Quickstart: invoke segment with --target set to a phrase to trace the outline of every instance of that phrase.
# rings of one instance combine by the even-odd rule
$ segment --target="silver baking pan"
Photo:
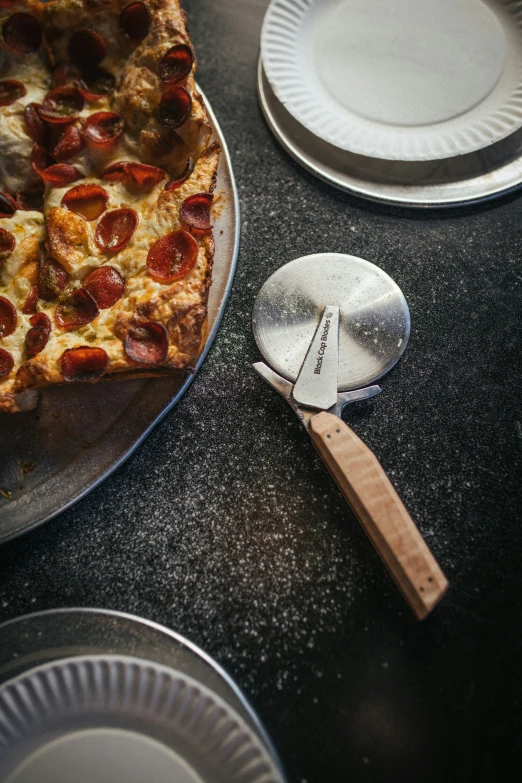
[[[219,125],[210,107],[206,101],[214,132],[223,149],[219,166],[216,192],[220,195],[221,214],[215,219],[214,232],[216,248],[208,311],[208,337],[194,374],[181,378],[167,378],[121,381],[91,385],[60,386],[43,390],[39,406],[32,412],[1,416],[0,463],[0,544],[41,524],[75,503],[101,482],[129,457],[155,426],[182,396],[192,381],[205,358],[217,332],[232,285],[239,245],[239,203],[228,150]]]

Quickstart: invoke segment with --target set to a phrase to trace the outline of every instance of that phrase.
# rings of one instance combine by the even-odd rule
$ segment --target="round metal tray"
[[[52,387],[43,390],[40,405],[32,412],[2,416],[2,440],[0,448],[0,544],[48,520],[80,499],[102,481],[128,458],[154,427],[182,396],[194,378],[195,374],[184,377],[121,381],[91,385],[75,385]],[[214,230],[216,248],[208,307],[208,336],[196,368],[196,373],[205,358],[217,332],[232,285],[239,245],[239,202],[227,146],[215,116],[206,102],[214,133],[222,147],[216,189],[224,194],[221,214],[215,219]]]
[[[384,161],[343,151],[312,134],[291,116],[275,96],[266,78],[260,58],[258,66],[258,96],[265,119],[277,139],[288,153],[302,166],[317,177],[339,189],[372,201],[407,207],[451,207],[485,201],[513,191],[522,184],[522,129],[514,133],[506,139],[476,152],[442,160],[419,162]]]
[[[268,751],[283,779],[285,778],[280,760],[262,724],[242,692],[226,672],[207,654],[182,636],[161,625],[139,617],[109,610],[81,608],[64,608],[30,614],[0,624],[0,685],[40,665],[78,656],[93,655],[124,655],[142,659],[170,667],[201,683],[228,703],[258,736]]]

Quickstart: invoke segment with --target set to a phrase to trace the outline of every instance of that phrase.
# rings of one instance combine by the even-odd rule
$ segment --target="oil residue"
[[[24,487],[25,477],[37,468],[38,464],[35,460],[32,460],[17,458],[19,482],[19,490],[22,491]],[[0,496],[10,501],[13,500],[13,492],[5,487],[0,487]]]

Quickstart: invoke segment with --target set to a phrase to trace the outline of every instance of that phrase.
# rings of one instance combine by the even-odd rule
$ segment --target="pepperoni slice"
[[[167,89],[161,97],[159,105],[159,115],[161,123],[166,127],[170,129],[176,129],[183,125],[190,116],[192,108],[192,98],[185,88],[181,86],[172,86]]]
[[[18,208],[18,203],[8,194],[3,191],[0,195],[0,218],[11,217],[15,213]]]
[[[24,304],[22,307],[22,313],[27,314],[36,313],[36,306],[38,299],[38,286],[32,286]]]
[[[82,110],[84,105],[84,99],[81,93],[76,87],[70,85],[66,85],[61,87],[57,87],[46,94],[39,112],[42,118],[46,121],[53,124],[61,124],[73,122]]]
[[[32,52],[37,50],[41,44],[42,34],[41,28],[35,17],[29,14],[20,12],[16,13],[9,17],[3,28],[3,36],[5,41],[11,49],[19,53],[24,54]]]
[[[109,197],[106,191],[100,186],[93,184],[82,184],[74,187],[65,193],[61,202],[62,206],[80,215],[89,221],[95,220],[105,211]]]
[[[25,337],[28,356],[33,356],[42,351],[49,339],[50,331],[46,328],[37,326],[29,329]]]
[[[17,324],[17,315],[14,307],[10,300],[0,295],[0,338],[6,337],[12,333],[15,329]]]
[[[76,66],[69,62],[61,63],[61,64],[54,69],[52,77],[54,86],[56,87],[60,87],[68,85],[75,85],[77,81],[81,78],[81,70]]]
[[[78,88],[78,89],[86,100],[96,100],[111,94],[114,89],[116,81],[112,73],[102,68],[88,68],[83,70],[71,63],[62,63],[53,71],[53,84],[57,87],[72,85]]]
[[[101,310],[112,307],[123,295],[125,288],[125,281],[117,270],[110,266],[104,266],[94,270],[87,276],[83,282],[83,286],[91,295]]]
[[[18,100],[26,94],[25,86],[21,82],[14,80],[0,80],[0,106],[7,106]]]
[[[166,329],[162,324],[148,321],[135,327],[131,327],[127,333],[124,343],[124,349],[127,356],[132,360],[139,363],[149,365],[154,365],[163,362],[167,356],[168,346],[168,338]]]
[[[82,178],[82,174],[73,166],[63,163],[54,164],[54,160],[41,146],[34,144],[30,161],[32,167],[39,176],[47,183],[54,186],[63,186],[69,184]]]
[[[181,219],[185,224],[198,231],[209,231],[212,227],[210,223],[210,210],[213,198],[211,194],[203,192],[188,196],[182,203],[180,209],[180,215]]]
[[[82,149],[84,145],[84,142],[76,125],[66,125],[64,128],[62,133],[52,151],[52,156],[59,161],[64,161],[78,154]]]
[[[81,173],[74,167],[70,165],[61,163],[48,166],[40,175],[45,182],[51,185],[60,187],[69,184],[83,177]]]
[[[58,326],[62,328],[69,328],[84,325],[94,320],[99,314],[98,306],[92,296],[84,288],[77,288],[69,296],[58,305],[55,312],[55,321]]]
[[[91,115],[86,120],[82,133],[84,137],[90,142],[96,145],[107,145],[115,141],[122,133],[124,126],[123,118],[118,113],[101,111]]]
[[[171,191],[176,189],[186,182],[194,171],[195,163],[192,158],[188,158],[187,163],[184,170],[179,177],[175,179],[170,181],[165,187],[165,191]]]
[[[46,169],[53,165],[54,160],[46,151],[43,147],[38,144],[34,144],[33,147],[30,160],[31,166],[36,173],[41,176],[45,169]]]
[[[147,268],[152,277],[162,282],[169,283],[186,274],[196,265],[199,249],[195,238],[187,232],[179,229],[159,239],[150,248],[147,257]]]
[[[102,173],[102,178],[111,181],[124,181],[128,176],[126,172],[128,164],[130,166],[130,162],[120,161],[107,166]]]
[[[159,75],[161,80],[173,84],[177,84],[186,78],[192,69],[194,62],[194,53],[190,46],[183,44],[179,44],[170,48],[164,55],[161,60],[159,67]]]
[[[98,348],[84,346],[76,348],[68,349],[62,354],[61,361],[61,370],[64,381],[69,382],[94,382],[100,379],[106,371],[108,363],[108,355],[102,348]]]
[[[166,175],[164,170],[154,166],[127,161],[121,161],[112,164],[105,169],[102,175],[103,179],[110,181],[122,181],[127,187],[132,186],[140,188],[147,188],[152,187],[159,183]]]
[[[24,119],[26,131],[29,137],[35,141],[39,145],[44,146],[47,144],[49,136],[49,129],[42,119],[39,112],[41,108],[41,105],[36,103],[29,103],[24,110]]]
[[[47,301],[55,299],[66,287],[69,281],[69,274],[59,263],[50,257],[48,257],[41,266],[39,272],[39,279],[38,284],[39,294],[41,298]]]
[[[43,197],[45,188],[42,182],[29,186],[22,190],[16,190],[16,200],[19,208],[28,211],[38,211],[43,212]]]
[[[38,312],[33,315],[29,320],[32,326],[44,328],[51,332],[52,329],[51,322],[49,318],[46,314],[42,312]]]
[[[7,351],[0,347],[0,378],[8,375],[11,371],[14,365],[14,360],[11,354]]]
[[[6,261],[12,253],[14,249],[16,244],[16,240],[14,235],[9,231],[0,227],[0,265]]]
[[[95,241],[99,248],[105,251],[117,252],[124,248],[130,240],[138,224],[138,218],[136,212],[131,209],[126,208],[109,211],[105,214],[98,223],[95,234]]]
[[[126,6],[119,15],[119,28],[132,44],[137,45],[146,37],[149,31],[150,23],[150,12],[147,6],[142,2],[135,2]]]
[[[74,82],[86,100],[93,101],[111,94],[114,90],[116,81],[114,76],[109,71],[99,68],[85,73]]]
[[[68,53],[71,60],[82,67],[88,69],[93,69],[97,67],[106,55],[107,48],[104,40],[101,35],[94,31],[86,28],[80,28],[73,33],[69,42],[68,49]]]

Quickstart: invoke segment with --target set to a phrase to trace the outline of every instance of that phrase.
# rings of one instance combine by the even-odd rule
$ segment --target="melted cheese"
[[[33,142],[27,134],[23,114],[25,107],[32,102],[41,103],[51,84],[51,77],[45,54],[41,51],[22,55],[12,52],[4,45],[0,50],[0,71],[3,79],[13,79],[22,83],[26,90],[26,94],[9,106],[0,107],[0,189],[14,193],[29,182],[38,180],[29,165]]]

